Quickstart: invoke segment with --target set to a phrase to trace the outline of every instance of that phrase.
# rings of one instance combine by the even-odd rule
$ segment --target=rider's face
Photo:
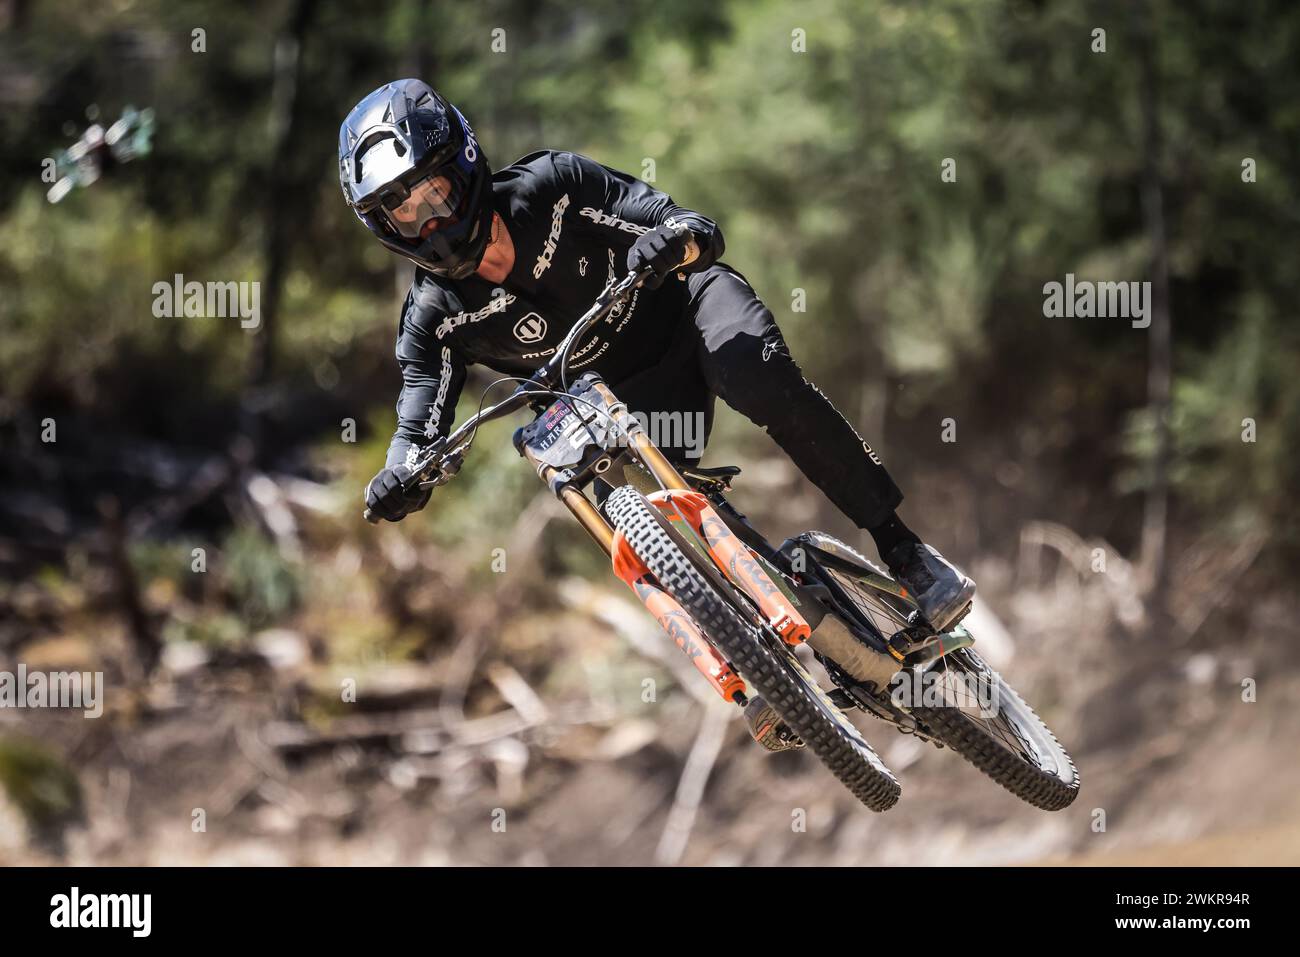
[[[456,221],[451,197],[452,187],[450,179],[446,176],[434,175],[422,180],[412,188],[409,196],[400,206],[388,211],[388,215],[395,228],[404,236],[410,239],[418,238],[423,239],[442,226],[452,224]]]

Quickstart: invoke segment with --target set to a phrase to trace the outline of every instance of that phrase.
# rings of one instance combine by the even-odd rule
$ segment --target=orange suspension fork
[[[699,535],[718,566],[731,581],[753,599],[768,622],[788,644],[797,645],[807,640],[812,629],[782,591],[778,588],[747,546],[731,531],[701,493],[668,488],[651,494],[647,497],[672,520],[685,519]]]
[[[733,702],[747,690],[744,681],[716,651],[676,600],[659,586],[646,566],[627,543],[621,531],[614,531],[611,552],[614,571],[633,591],[664,629],[724,700]]]

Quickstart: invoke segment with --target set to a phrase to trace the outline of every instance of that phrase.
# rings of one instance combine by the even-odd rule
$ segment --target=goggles
[[[388,187],[380,191],[380,204],[389,223],[406,240],[421,240],[437,230],[460,222],[463,213],[462,204],[467,193],[466,184],[453,167],[434,172],[419,180],[408,189],[396,183],[396,189]]]

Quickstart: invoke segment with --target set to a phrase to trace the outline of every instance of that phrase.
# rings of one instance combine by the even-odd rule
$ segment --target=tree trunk
[[[1168,266],[1169,257],[1160,166],[1163,143],[1159,115],[1160,104],[1159,73],[1150,2],[1136,12],[1139,65],[1139,90],[1143,132],[1143,165],[1141,192],[1144,223],[1150,248],[1150,271],[1152,287],[1148,349],[1147,400],[1155,433],[1155,442],[1144,506],[1140,561],[1153,628],[1161,628],[1168,619],[1167,599],[1169,583],[1168,554],[1169,470],[1172,451],[1171,423],[1172,345]]]
[[[266,403],[264,393],[274,373],[280,304],[285,276],[294,243],[303,232],[305,203],[301,196],[302,164],[297,160],[299,132],[302,124],[301,93],[303,69],[302,48],[317,7],[317,0],[296,0],[275,44],[271,101],[270,136],[272,146],[266,180],[267,191],[263,200],[266,216],[263,249],[264,268],[260,300],[260,326],[256,329],[248,375],[249,396],[245,403],[245,435],[254,443],[254,461],[262,459],[262,416]]]

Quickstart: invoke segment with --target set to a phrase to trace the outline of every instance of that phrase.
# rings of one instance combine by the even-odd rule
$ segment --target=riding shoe
[[[905,541],[895,547],[886,558],[886,562],[896,579],[905,586],[909,597],[915,602],[925,618],[936,631],[943,632],[955,625],[967,613],[977,587],[973,581],[945,559],[932,547],[919,542]]]

